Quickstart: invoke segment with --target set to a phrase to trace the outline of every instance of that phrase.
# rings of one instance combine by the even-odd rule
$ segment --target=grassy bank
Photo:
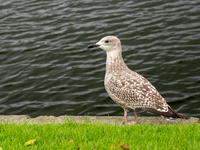
[[[64,149],[71,150],[81,149],[84,150],[90,150],[93,148],[97,150],[122,149],[118,143],[121,142],[128,146],[132,150],[138,149],[142,150],[147,149],[155,150],[153,149],[186,150],[193,149],[195,150],[200,149],[200,124],[186,125],[146,125],[124,126],[120,126],[108,124],[94,123],[82,123],[66,122],[61,124],[29,124],[25,123],[21,124],[7,123],[0,123],[0,147],[4,150],[12,150],[10,149],[18,150],[25,149],[40,150],[44,149],[49,150],[66,150]],[[37,140],[29,146],[25,146],[26,142],[33,139]]]

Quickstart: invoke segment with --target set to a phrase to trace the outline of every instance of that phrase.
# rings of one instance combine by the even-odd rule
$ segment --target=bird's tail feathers
[[[173,113],[177,115],[176,119],[177,118],[185,119],[189,119],[191,118],[187,116],[176,112],[170,107],[168,107],[170,111],[174,112]]]
[[[168,107],[168,111],[166,112],[159,111],[155,109],[151,108],[144,108],[143,110],[148,112],[160,115],[165,118],[168,119],[172,120],[173,119],[177,118],[186,119],[190,119],[190,117],[184,115],[176,112],[170,107]]]

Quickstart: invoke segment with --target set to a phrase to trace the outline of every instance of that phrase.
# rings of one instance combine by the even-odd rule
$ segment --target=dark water
[[[136,1],[108,0],[104,2],[87,0],[81,1],[47,0],[43,1],[37,0],[8,0],[0,2],[0,114],[10,115],[13,114],[25,114],[35,117],[41,115],[108,115],[123,115],[123,110],[110,99],[105,90],[103,82],[105,73],[105,69],[106,53],[100,49],[87,50],[87,45],[96,42],[106,35],[114,35],[120,38],[123,46],[123,56],[125,61],[129,68],[137,72],[147,78],[157,89],[166,100],[170,106],[180,113],[196,117],[200,117],[200,1],[180,0],[159,1],[155,0],[151,1]],[[139,115],[149,115],[140,111]],[[133,115],[132,111],[129,115]]]

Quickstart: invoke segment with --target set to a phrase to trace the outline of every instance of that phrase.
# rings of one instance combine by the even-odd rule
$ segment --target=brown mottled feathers
[[[122,70],[116,74],[115,75],[111,74],[107,75],[105,79],[105,86],[108,93],[111,97],[116,103],[120,104],[120,106],[126,109],[145,108],[153,108],[158,110],[164,112],[168,111],[168,106],[166,102],[163,98],[157,91],[153,85],[147,80],[138,74],[134,72],[133,72],[127,68],[125,73],[125,70]]]

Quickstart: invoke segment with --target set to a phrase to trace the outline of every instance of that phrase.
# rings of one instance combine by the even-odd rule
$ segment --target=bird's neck
[[[110,51],[108,52],[107,53],[106,68],[106,73],[114,72],[115,73],[120,72],[126,69],[127,69],[127,67],[122,57],[122,53],[118,51]]]

